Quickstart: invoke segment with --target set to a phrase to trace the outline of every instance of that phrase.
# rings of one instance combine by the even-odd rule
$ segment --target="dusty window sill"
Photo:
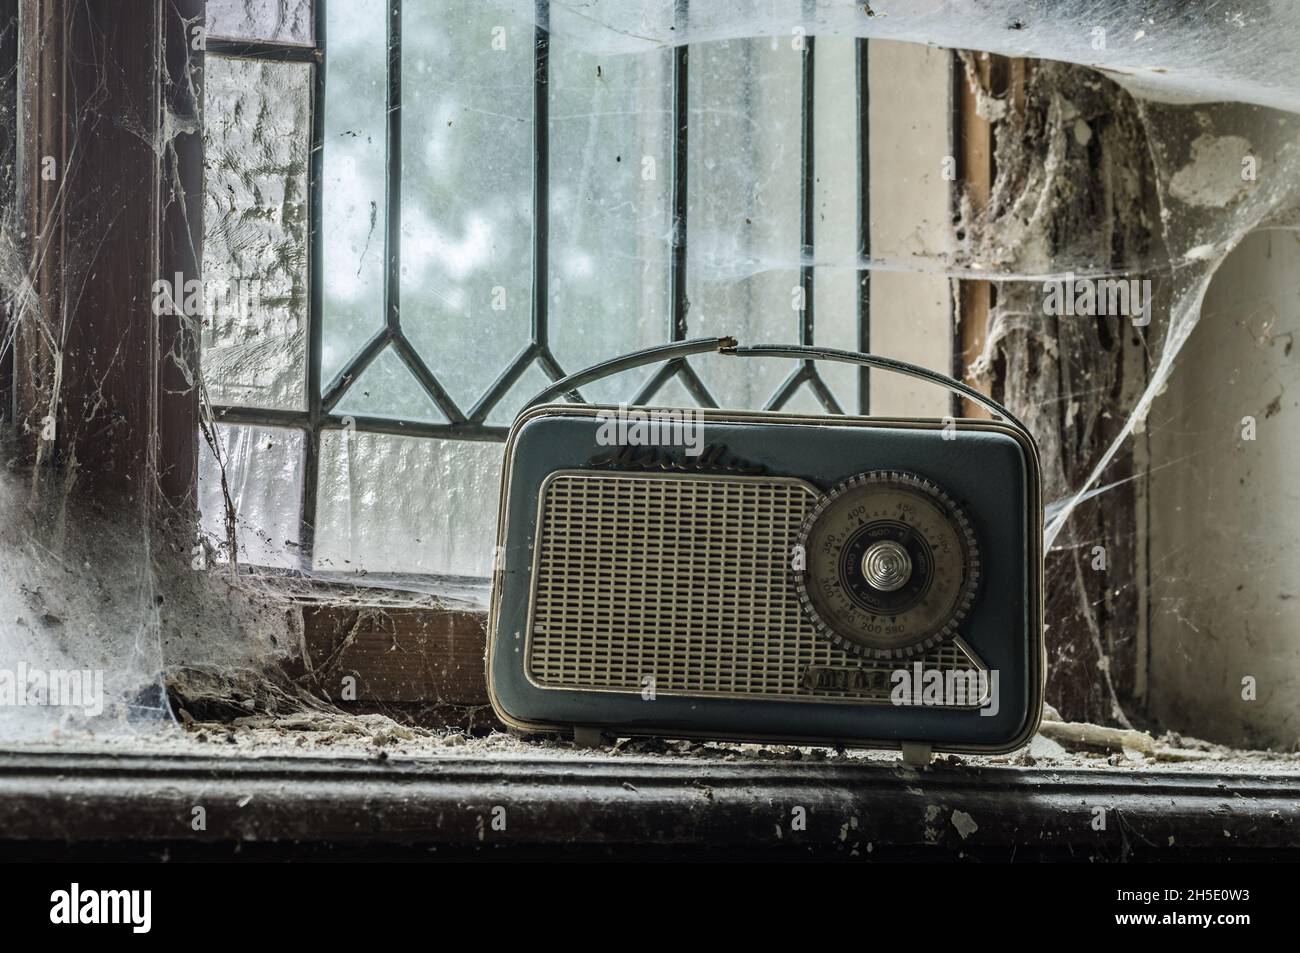
[[[875,859],[1293,859],[1300,854],[1300,762],[1289,756],[1248,756],[1215,764],[1119,766],[1076,758],[1026,765],[980,758],[913,771],[888,754],[665,743],[627,743],[614,750],[576,751],[566,744],[525,742],[498,733],[479,739],[401,728],[388,721],[313,723],[309,720],[270,727],[206,725],[127,740],[17,747],[0,752],[0,853],[14,859],[71,848],[76,855],[150,857],[407,857],[434,850],[441,857],[490,851],[516,856],[540,855],[558,848],[578,856],[815,856]],[[807,830],[790,830],[794,807],[806,809]],[[206,830],[192,830],[194,807],[206,808]],[[504,830],[493,827],[494,809],[504,809]],[[1096,830],[1097,807],[1106,811],[1106,829]]]

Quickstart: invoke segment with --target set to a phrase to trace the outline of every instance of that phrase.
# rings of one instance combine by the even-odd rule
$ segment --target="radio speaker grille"
[[[801,525],[819,497],[814,486],[790,478],[684,474],[565,472],[552,475],[542,491],[526,657],[528,677],[541,687],[676,695],[872,703],[888,702],[895,663],[866,661],[844,652],[817,635],[801,609],[791,575],[792,548]],[[924,668],[971,670],[984,667],[960,641],[949,641],[922,659]]]

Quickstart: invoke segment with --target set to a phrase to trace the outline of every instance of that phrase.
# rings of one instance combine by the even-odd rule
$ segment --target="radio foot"
[[[605,737],[599,728],[575,726],[573,732],[573,740],[576,748],[600,748],[605,746]]]
[[[902,750],[902,761],[910,767],[924,767],[930,764],[933,754],[933,746],[929,744],[913,742],[903,742],[901,746]]]

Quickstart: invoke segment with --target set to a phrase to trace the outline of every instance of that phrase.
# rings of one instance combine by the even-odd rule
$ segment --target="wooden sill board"
[[[625,857],[714,855],[809,856],[873,859],[941,858],[1114,860],[1273,859],[1300,857],[1300,775],[1256,776],[940,764],[919,772],[894,763],[821,763],[640,755],[570,754],[550,749],[549,754],[421,759],[209,756],[0,751],[0,856],[202,857],[419,856],[495,851],[506,855],[589,854]],[[192,810],[198,804],[206,810],[206,830],[192,830]],[[791,830],[791,810],[805,808],[806,830]],[[1107,809],[1106,830],[1094,829],[1095,806]],[[494,808],[505,809],[505,830],[491,827]]]
[[[479,707],[488,704],[485,675],[486,613],[474,611],[313,606],[303,609],[305,648],[316,683],[337,705],[345,702]],[[344,700],[344,677],[355,678],[355,698]]]

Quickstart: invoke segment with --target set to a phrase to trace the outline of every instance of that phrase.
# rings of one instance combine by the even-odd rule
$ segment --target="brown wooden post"
[[[162,7],[163,67],[161,82],[163,128],[173,131],[162,156],[159,215],[159,271],[163,276],[201,278],[204,199],[203,116],[203,30],[204,0],[168,0]],[[155,469],[162,498],[180,508],[181,515],[195,515],[198,459],[199,391],[199,345],[198,318],[166,315],[159,319],[160,362],[158,366],[157,440]]]
[[[1078,83],[1080,68],[975,54],[973,74],[984,93],[1003,103],[1003,121],[992,124],[976,113],[977,96],[964,69],[960,78],[958,131],[963,183],[975,226],[987,242],[1005,225],[1014,229],[1013,205],[1019,190],[1044,188],[1035,174],[1054,134],[1049,107],[1053,89],[1064,83],[1076,91],[1076,105],[1087,114],[1088,138],[1081,142],[1070,129],[1069,174],[1077,185],[1070,196],[1045,195],[1053,228],[1062,234],[1092,236],[1095,261],[1118,268],[1142,258],[1159,211],[1139,208],[1151,198],[1149,159],[1131,101],[1118,87]],[[1033,428],[1043,453],[1045,498],[1050,501],[1071,495],[1119,433],[1127,409],[1125,394],[1143,344],[1124,318],[1044,316],[1031,334],[1006,316],[1044,312],[1041,282],[1023,281],[998,283],[962,280],[954,372],[968,377],[975,359],[990,350],[982,385]],[[1126,724],[1133,709],[1138,619],[1141,589],[1136,550],[1138,509],[1133,487],[1125,481],[1132,471],[1131,449],[1125,446],[1110,465],[1105,478],[1118,484],[1103,498],[1083,502],[1046,558],[1047,595],[1048,699],[1071,719]],[[1102,546],[1106,569],[1094,565],[1096,546]],[[1062,268],[1070,266],[1078,252],[1065,251]],[[1058,247],[1045,238],[1045,250],[1054,255]],[[1125,168],[1125,177],[1111,175],[1112,168]]]
[[[201,55],[186,43],[187,18],[201,24],[202,0],[147,0],[107,5],[55,0],[22,0],[20,17],[23,138],[18,201],[25,216],[30,296],[22,302],[17,346],[17,417],[34,462],[63,470],[65,490],[112,497],[148,512],[163,498],[192,512],[197,458],[197,404],[195,339],[189,318],[153,314],[153,284],[160,277],[198,278],[202,177],[198,92]]]
[[[18,0],[0,0],[0,228],[6,229],[11,237],[16,230],[17,123],[18,59]],[[13,286],[20,268],[19,262],[0,262],[0,424],[10,424],[13,420],[13,356],[11,334],[12,328]]]

